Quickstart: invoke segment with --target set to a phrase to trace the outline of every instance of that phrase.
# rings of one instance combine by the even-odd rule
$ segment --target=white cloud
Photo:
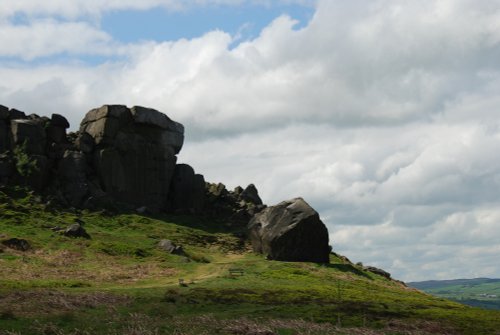
[[[500,81],[500,1],[378,1],[321,1],[311,23],[296,31],[293,19],[283,16],[278,18],[255,39],[230,48],[235,37],[221,31],[211,31],[196,39],[121,45],[99,29],[97,24],[75,22],[33,21],[31,28],[41,22],[68,25],[68,35],[55,26],[53,34],[60,40],[49,43],[51,52],[120,54],[123,58],[98,65],[0,65],[0,78],[11,78],[0,82],[0,103],[40,114],[58,112],[68,115],[72,124],[77,125],[86,110],[105,103],[140,104],[157,108],[186,125],[187,139],[179,160],[191,164],[210,181],[221,181],[232,187],[255,182],[266,202],[272,204],[287,198],[302,196],[316,208],[329,227],[334,249],[357,261],[379,266],[406,280],[479,276],[500,276],[497,258],[500,246],[499,208],[500,164],[497,153],[500,142],[500,124],[498,120]],[[49,2],[44,6],[21,9],[27,13],[51,15],[58,6],[69,6],[59,15],[79,17],[85,13],[106,11],[105,6],[118,6],[118,2]],[[14,42],[15,55],[43,56],[43,48]],[[34,29],[24,34],[42,43],[47,35]],[[82,36],[78,44],[70,37],[76,34]]]
[[[0,24],[0,57],[14,57],[26,60],[32,60],[36,58],[45,57],[64,53],[98,55],[108,55],[115,54],[116,50],[114,49],[111,36],[95,28],[84,22],[60,22],[49,19],[35,21],[27,25],[20,25]]]

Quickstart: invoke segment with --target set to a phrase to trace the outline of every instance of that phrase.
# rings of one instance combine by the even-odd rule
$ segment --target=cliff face
[[[115,205],[155,212],[161,211],[205,214],[245,222],[256,212],[264,207],[253,184],[245,190],[226,191],[224,185],[206,183],[203,176],[195,173],[194,169],[186,164],[176,164],[178,154],[182,148],[184,140],[184,126],[157,110],[136,106],[131,108],[121,105],[105,105],[88,112],[82,121],[79,130],[75,133],[66,134],[69,123],[62,115],[54,114],[49,118],[33,114],[28,116],[19,111],[0,106],[0,184],[24,184],[65,204],[75,207],[97,208]]]
[[[114,199],[137,206],[147,206],[151,209],[160,210],[166,208],[170,185],[177,160],[176,155],[182,148],[184,137],[184,128],[181,124],[171,120],[166,115],[154,110],[141,107],[133,107],[129,110],[126,106],[113,105],[91,110],[82,121],[79,134],[88,138],[87,147],[78,149],[85,152],[101,187],[106,194]]]

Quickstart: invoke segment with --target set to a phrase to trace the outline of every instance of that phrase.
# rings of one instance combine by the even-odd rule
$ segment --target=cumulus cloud
[[[36,58],[51,56],[63,53],[101,55],[110,55],[115,54],[117,50],[113,48],[112,37],[85,22],[59,22],[55,20],[46,19],[44,20],[38,20],[26,25],[20,25],[0,24],[0,57],[16,57],[25,60],[32,60]]]
[[[99,29],[99,25],[77,21],[33,21],[30,27],[10,27],[15,35],[42,41],[44,34],[35,30],[37,23],[52,26],[58,39],[49,49],[52,53],[63,52],[121,55],[119,60],[109,60],[99,65],[67,64],[36,66],[0,63],[0,78],[11,78],[0,82],[0,103],[47,115],[55,111],[68,115],[75,129],[86,110],[105,103],[139,104],[157,108],[186,125],[187,137],[180,161],[189,163],[208,180],[225,182],[229,187],[255,182],[267,204],[272,204],[287,198],[302,196],[316,208],[329,227],[334,249],[356,260],[380,266],[404,280],[500,275],[495,257],[500,250],[499,204],[500,162],[496,154],[500,141],[500,123],[498,119],[500,82],[500,2],[454,1],[325,1],[318,2],[314,18],[304,27],[297,30],[295,21],[287,16],[277,17],[257,38],[232,45],[237,37],[222,31],[211,31],[194,39],[121,45]],[[50,2],[18,9],[22,2],[2,2],[0,12],[53,13],[57,9],[70,18],[108,10],[100,1]],[[45,55],[40,47],[14,43],[11,51],[15,56],[38,57]],[[143,1],[144,6],[158,6],[160,1]],[[71,40],[73,35],[81,35],[80,44]],[[162,5],[176,5],[176,1],[161,1]]]

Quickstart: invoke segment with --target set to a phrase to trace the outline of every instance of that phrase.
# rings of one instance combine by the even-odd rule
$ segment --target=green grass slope
[[[105,212],[93,212],[50,208],[41,203],[37,197],[23,192],[0,190],[0,240],[14,237],[28,240],[34,249],[24,252],[2,247],[0,251],[0,334],[283,334],[497,334],[500,327],[500,312],[474,308],[429,295],[369,272],[332,255],[330,265],[268,261],[251,252],[248,244],[240,239],[241,229],[201,218],[174,216],[147,217],[134,214],[111,215]],[[50,229],[56,226],[65,227],[80,219],[92,239],[68,238]],[[164,237],[184,246],[186,256],[169,255],[155,246]],[[243,275],[231,275],[229,269],[243,269]]]
[[[437,280],[409,283],[409,285],[416,288],[424,291],[436,296],[453,300],[472,306],[493,309],[500,310],[500,279],[478,278],[474,279],[439,280]]]

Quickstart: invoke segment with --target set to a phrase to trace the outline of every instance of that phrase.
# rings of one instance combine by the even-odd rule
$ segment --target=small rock
[[[65,117],[59,114],[52,114],[51,119],[51,125],[58,127],[64,128],[65,129],[69,128],[70,124],[69,123]]]
[[[174,244],[171,240],[163,239],[158,243],[158,247],[163,250],[171,254],[180,255],[185,255],[185,253],[182,247],[183,246],[178,246]]]
[[[88,239],[90,239],[90,236],[86,231],[80,224],[76,223],[71,225],[64,231],[64,234],[65,236],[72,237],[76,238],[81,237]]]
[[[365,269],[364,270],[380,275],[389,279],[391,278],[391,274],[382,269],[371,266],[367,266],[363,268]]]
[[[20,251],[26,251],[32,248],[28,241],[24,239],[12,238],[7,240],[2,241],[2,244],[9,248],[14,249]]]

